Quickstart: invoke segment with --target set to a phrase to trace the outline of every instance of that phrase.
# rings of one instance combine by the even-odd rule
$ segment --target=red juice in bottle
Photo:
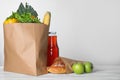
[[[47,60],[47,66],[50,66],[53,62],[55,58],[59,57],[59,50],[57,42],[57,37],[56,32],[49,32],[48,41],[48,47]]]

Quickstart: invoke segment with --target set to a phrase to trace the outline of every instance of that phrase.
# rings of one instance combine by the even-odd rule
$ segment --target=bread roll
[[[49,68],[48,66],[48,70],[47,68],[48,72],[58,74],[71,73],[73,72],[72,68],[72,64],[76,63],[77,62],[83,63],[85,61],[82,61],[74,60],[62,57],[57,57],[59,58],[56,58],[51,66]]]

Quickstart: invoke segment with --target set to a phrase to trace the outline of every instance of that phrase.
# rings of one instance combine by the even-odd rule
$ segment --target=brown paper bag
[[[63,57],[59,57],[55,59],[53,64],[49,67],[48,66],[48,70],[47,68],[48,72],[60,74],[67,73],[65,74],[72,73],[73,72],[72,67],[73,64],[78,62],[83,63],[86,61],[75,60]]]
[[[8,24],[4,25],[4,70],[7,71],[21,73],[33,75],[38,75],[47,73],[46,63],[47,57],[47,49],[48,33],[49,27],[43,24],[35,23],[16,23],[12,24]]]

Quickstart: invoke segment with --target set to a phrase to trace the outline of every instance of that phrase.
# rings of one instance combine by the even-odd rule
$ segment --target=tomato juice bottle
[[[59,50],[57,41],[57,37],[56,32],[49,32],[48,41],[48,47],[47,60],[47,66],[53,65],[52,64],[55,58],[59,57]]]

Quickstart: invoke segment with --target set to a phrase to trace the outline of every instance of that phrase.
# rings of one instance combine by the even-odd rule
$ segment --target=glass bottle
[[[59,57],[59,50],[57,41],[57,37],[56,32],[49,32],[48,41],[48,47],[47,60],[47,66],[53,65],[52,64],[55,58]]]

